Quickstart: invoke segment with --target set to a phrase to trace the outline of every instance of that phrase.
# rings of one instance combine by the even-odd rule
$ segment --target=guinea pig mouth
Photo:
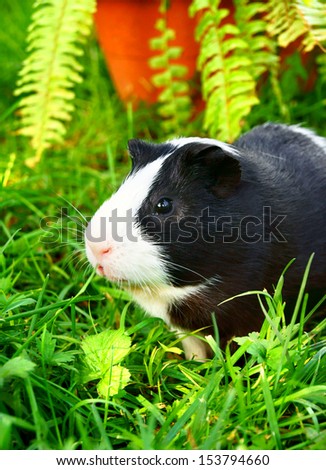
[[[103,266],[99,265],[96,268],[96,270],[97,274],[98,274],[103,277],[105,277],[104,269]]]
[[[125,279],[109,274],[105,273],[104,267],[101,265],[97,265],[96,268],[96,273],[102,277],[103,277],[112,282],[118,283],[121,284],[129,284],[129,282]]]
[[[105,272],[104,267],[101,265],[97,265],[96,268],[96,273],[100,276],[105,278],[109,280],[115,281],[116,280],[113,276],[109,275]]]

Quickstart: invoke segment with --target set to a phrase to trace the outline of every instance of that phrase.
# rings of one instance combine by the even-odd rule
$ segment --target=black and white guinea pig
[[[267,288],[270,292],[289,260],[296,259],[287,272],[283,294],[285,299],[296,296],[310,255],[314,252],[315,256],[309,278],[308,289],[320,299],[326,291],[326,140],[301,127],[269,123],[255,128],[230,145],[212,139],[198,138],[180,138],[157,144],[136,140],[129,141],[129,151],[132,161],[132,169],[118,191],[99,208],[88,225],[85,237],[87,258],[100,275],[121,284],[150,315],[161,318],[172,328],[180,333],[199,330],[201,335],[214,334],[212,315],[216,318],[222,348],[233,337],[259,330],[264,318],[256,296],[243,296],[219,305],[224,300],[246,291]],[[186,357],[202,359],[209,356],[207,344],[194,335],[183,340]]]

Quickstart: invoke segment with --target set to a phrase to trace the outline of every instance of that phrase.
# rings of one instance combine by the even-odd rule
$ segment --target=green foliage
[[[184,78],[187,72],[187,68],[177,63],[182,54],[182,48],[170,45],[170,41],[175,40],[175,31],[167,27],[167,22],[165,17],[161,17],[156,24],[156,28],[159,32],[160,36],[153,38],[150,42],[151,49],[159,52],[150,59],[149,64],[155,70],[159,71],[152,76],[152,83],[159,89],[158,102],[159,102],[158,113],[163,119],[162,126],[167,136],[175,134],[180,134],[188,123],[191,115],[191,101],[189,96],[190,88],[188,83]],[[163,8],[163,15],[165,11]]]
[[[202,13],[196,32],[196,38],[200,43],[201,47],[198,60],[198,66],[202,74],[202,81],[203,97],[206,102],[205,120],[204,125],[211,135],[228,142],[232,142],[240,133],[243,118],[250,112],[252,106],[258,103],[255,91],[256,82],[250,72],[253,66],[248,53],[249,47],[246,41],[242,38],[238,27],[230,23],[222,23],[229,14],[229,10],[220,8],[220,0],[210,1],[194,0],[190,10],[191,14]]]
[[[251,62],[250,67],[250,72],[252,76],[256,81],[267,71],[279,65],[279,58],[276,52],[275,42],[266,33],[268,23],[263,15],[264,10],[266,7],[263,2],[253,2],[246,0],[234,0],[234,5],[235,9],[234,16],[235,22],[239,30],[240,37],[244,40],[247,45],[245,53]]]
[[[38,162],[43,152],[51,143],[61,142],[66,131],[64,122],[69,121],[74,108],[72,101],[75,96],[73,89],[74,84],[81,81],[82,66],[77,59],[82,53],[81,45],[86,39],[90,33],[92,24],[92,15],[95,9],[96,0],[82,0],[77,2],[73,0],[35,0],[31,24],[28,31],[27,44],[28,55],[24,62],[17,85],[16,94],[23,95],[20,102],[21,126],[18,132],[31,138],[32,146],[35,150],[35,158],[29,162],[33,164]]]
[[[323,82],[326,82],[326,54],[322,54],[324,55],[320,55],[317,59],[318,67],[319,76],[320,75]]]
[[[326,35],[326,7],[324,3],[316,0],[307,2],[303,0],[256,2],[245,0],[233,0],[233,11],[221,8],[221,0],[193,0],[190,9],[192,15],[200,13],[196,36],[200,44],[198,66],[201,72],[203,96],[206,102],[205,118],[204,125],[209,134],[222,140],[233,141],[239,134],[245,122],[244,118],[251,112],[253,106],[259,103],[260,97],[258,86],[262,77],[266,72],[270,74],[271,85],[278,103],[283,120],[290,120],[289,112],[282,94],[280,83],[282,49],[297,41],[297,48],[307,53],[316,47],[325,51]],[[324,74],[324,68],[320,67],[320,72]],[[295,84],[298,77],[294,77]]]
[[[61,366],[66,367],[66,364],[73,361],[76,351],[56,351],[57,341],[53,336],[48,330],[44,329],[41,337],[36,339],[37,348],[42,362],[43,366]]]
[[[196,37],[200,44],[198,67],[201,73],[203,98],[206,102],[204,117],[204,129],[210,136],[231,142],[239,135],[255,105],[259,103],[262,77],[270,76],[270,81],[283,120],[290,121],[290,115],[280,83],[282,71],[282,49],[296,42],[296,48],[307,53],[317,49],[325,51],[326,35],[326,8],[324,2],[317,0],[302,0],[255,2],[244,0],[234,0],[230,6],[230,10],[221,8],[221,0],[193,0],[189,10],[191,15],[199,14]],[[82,80],[82,68],[80,56],[83,51],[82,47],[90,33],[96,0],[84,0],[77,2],[70,0],[36,0],[27,41],[28,56],[25,60],[17,85],[16,94],[21,95],[20,106],[21,123],[18,133],[30,137],[36,156],[28,160],[28,164],[33,165],[38,162],[44,150],[55,143],[62,142],[75,106],[74,86]],[[152,81],[158,89],[158,114],[162,119],[161,126],[165,137],[177,134],[187,135],[200,132],[192,120],[192,112],[190,86],[185,78],[187,69],[177,61],[183,55],[180,47],[170,46],[177,33],[167,26],[166,13],[169,6],[167,0],[162,0],[160,7],[161,16],[156,25],[159,35],[151,40],[151,47],[156,53],[150,60],[150,65],[155,72]],[[318,70],[325,77],[325,68],[321,65]],[[318,58],[320,65],[324,61]]]
[[[4,365],[0,367],[0,388],[4,386],[4,381],[14,377],[26,378],[35,367],[37,365],[30,360],[20,356],[8,360]]]
[[[97,335],[92,335],[85,338],[81,343],[81,347],[85,355],[84,360],[85,365],[82,374],[82,382],[85,383],[96,379],[100,379],[97,388],[99,395],[104,398],[117,394],[122,389],[126,386],[129,380],[130,376],[128,369],[118,365],[130,351],[131,343],[131,339],[125,333],[123,329],[113,331],[104,331]]]
[[[144,317],[141,311],[130,304],[127,295],[95,276],[88,277],[81,267],[84,260],[71,258],[74,246],[61,244],[59,239],[54,246],[40,242],[39,213],[54,214],[60,204],[60,198],[47,195],[49,188],[43,186],[43,173],[35,173],[30,177],[4,188],[1,209],[6,215],[0,225],[0,236],[3,247],[0,268],[1,285],[8,302],[0,304],[0,447],[8,449],[228,449],[323,449],[326,437],[324,372],[326,368],[325,319],[306,333],[305,322],[313,313],[307,309],[305,290],[309,269],[304,275],[292,323],[285,322],[283,288],[287,281],[287,274],[281,277],[273,293],[253,292],[249,295],[259,296],[266,319],[261,331],[236,340],[240,348],[234,353],[229,350],[222,354],[213,338],[208,338],[217,356],[204,363],[184,360],[178,340],[159,319]],[[48,173],[57,182],[66,185],[65,193],[72,193],[86,213],[91,211],[93,203],[90,199],[94,183],[99,195],[110,180],[110,171],[93,171],[88,175],[86,151],[82,148],[84,162],[77,186],[73,178],[59,179],[68,158],[63,154],[58,167]],[[38,187],[31,190],[33,181]],[[16,232],[18,225],[25,228]]]
[[[325,47],[326,43],[326,6],[325,2],[317,0],[281,0],[277,1],[269,0],[266,4],[266,18],[268,26],[267,29],[270,35],[277,37],[278,42],[281,47],[286,47],[290,44],[298,39],[302,36],[301,43],[303,48],[306,52],[310,51],[316,46]]]

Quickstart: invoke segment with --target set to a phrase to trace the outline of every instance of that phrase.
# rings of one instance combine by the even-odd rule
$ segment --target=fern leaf
[[[297,0],[297,7],[299,12],[302,16],[302,20],[306,26],[308,33],[304,38],[303,43],[305,51],[309,51],[313,49],[317,45],[325,51],[326,45],[326,3],[319,1],[315,0],[311,0],[308,4],[302,0]]]
[[[303,49],[308,52],[316,46],[324,48],[326,40],[326,3],[318,0],[310,0],[308,3],[304,0],[278,0],[277,2],[270,0],[265,5],[267,14],[268,26],[267,30],[272,36],[276,36],[281,47],[286,47],[297,39],[302,36]]]
[[[267,31],[273,36],[277,37],[280,46],[285,47],[305,32],[304,27],[300,21],[294,0],[280,0],[277,2],[270,0],[266,3],[266,8],[268,24]]]
[[[272,87],[279,106],[280,113],[285,121],[289,121],[289,113],[288,108],[284,101],[278,79],[280,71],[280,59],[277,53],[277,39],[272,37],[266,33],[269,26],[266,17],[266,6],[264,2],[252,2],[249,0],[234,0],[235,6],[235,17],[236,23],[240,31],[241,38],[246,41],[248,47],[247,56],[251,61],[250,72],[256,81],[264,72],[269,72]]]
[[[230,23],[222,24],[222,20],[228,16],[228,10],[220,8],[220,0],[194,0],[190,8],[190,13],[193,15],[200,12],[201,16],[196,32],[196,38],[200,43],[200,51],[198,61],[198,66],[202,75],[203,98],[207,101],[204,124],[210,135],[231,143],[240,133],[244,118],[250,111],[253,105],[258,103],[255,91],[255,82],[250,71],[252,63],[248,55],[248,45],[242,38],[238,27]]]
[[[169,42],[175,38],[175,31],[167,27],[166,19],[164,17],[157,20],[156,27],[161,36],[151,39],[150,43],[150,47],[154,50],[158,51],[158,55],[154,56],[149,60],[149,64],[154,70],[158,69],[162,70],[153,75],[152,82],[160,91],[158,98],[159,105],[158,112],[163,119],[162,126],[167,136],[173,135],[177,133],[182,133],[191,116],[191,101],[189,97],[189,86],[187,82],[184,78],[187,72],[187,68],[182,65],[175,64],[175,60],[181,56],[182,52],[182,48],[178,47],[170,47]],[[165,14],[165,8],[161,8],[161,13]]]
[[[234,0],[235,10],[235,18],[236,24],[240,31],[240,37],[245,41],[248,46],[248,50],[246,54],[251,60],[251,65],[250,72],[255,79],[259,78],[266,71],[278,64],[279,59],[276,54],[276,44],[274,40],[266,34],[266,32],[268,25],[262,14],[264,11],[265,5],[261,2],[252,2],[248,0]]]
[[[21,125],[17,133],[30,137],[32,147],[37,152],[32,164],[38,163],[44,150],[54,143],[61,142],[66,132],[65,123],[70,120],[74,107],[72,102],[75,96],[73,89],[75,84],[82,81],[82,68],[78,61],[78,57],[82,54],[82,45],[90,33],[92,25],[92,18],[96,5],[96,0],[36,0],[34,4],[34,11],[28,33],[27,42],[28,55],[20,72],[15,95],[23,95],[20,102]]]

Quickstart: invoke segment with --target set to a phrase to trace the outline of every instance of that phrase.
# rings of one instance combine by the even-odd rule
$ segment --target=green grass
[[[165,137],[154,110],[141,109],[134,113],[124,109],[115,95],[96,42],[92,40],[85,49],[85,81],[77,90],[77,109],[64,146],[49,150],[37,169],[31,170],[23,162],[32,155],[28,142],[15,136],[15,100],[12,95],[19,66],[24,55],[24,29],[28,23],[31,2],[6,1],[2,20],[8,28],[0,28],[1,89],[6,91],[1,95],[0,170],[2,184],[0,197],[0,449],[320,449],[326,447],[326,347],[325,320],[319,323],[307,334],[304,321],[312,314],[307,309],[304,276],[293,321],[287,325],[283,317],[282,279],[274,292],[259,294],[267,318],[261,332],[242,339],[236,352],[220,352],[213,338],[209,340],[216,353],[213,360],[203,363],[185,360],[176,338],[160,320],[146,317],[125,293],[94,275],[86,262],[83,252],[82,233],[85,221],[119,184],[129,169],[126,140],[133,136],[160,139]],[[129,383],[115,395],[102,398],[98,391],[99,378],[88,381],[83,380],[84,355],[83,346],[86,336],[120,330],[130,337],[131,344],[119,364],[129,370]],[[288,100],[292,121],[321,127],[326,118],[324,107],[318,106],[324,85],[319,81],[311,94],[290,95],[290,86],[284,83],[284,93]],[[282,120],[267,85],[261,107],[256,108],[250,118],[250,126],[266,120]],[[193,124],[193,133],[200,133],[200,120]],[[16,43],[7,40],[16,37]]]

